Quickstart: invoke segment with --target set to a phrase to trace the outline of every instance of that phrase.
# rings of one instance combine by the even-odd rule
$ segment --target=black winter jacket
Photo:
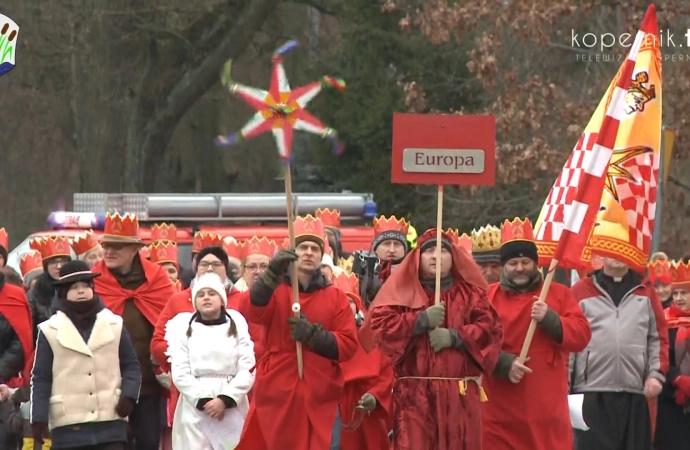
[[[33,327],[33,341],[35,345],[38,334],[38,325],[51,317],[55,311],[52,306],[55,295],[55,290],[53,286],[53,280],[46,271],[39,276],[35,286],[28,292],[27,297],[31,312]]]
[[[18,336],[4,315],[0,314],[0,383],[15,377],[24,369],[24,354],[22,346]],[[5,274],[0,272],[0,291],[4,288],[5,282]]]

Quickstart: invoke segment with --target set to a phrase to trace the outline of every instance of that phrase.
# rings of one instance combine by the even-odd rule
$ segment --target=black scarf
[[[441,283],[440,285],[442,293],[448,290],[453,286],[453,277],[449,275],[441,278]],[[428,292],[435,292],[435,279],[420,279],[420,282],[424,290]]]
[[[78,302],[61,299],[60,302],[61,308],[76,326],[90,324],[95,322],[96,314],[103,309],[102,304],[98,297],[94,296],[92,299]]]

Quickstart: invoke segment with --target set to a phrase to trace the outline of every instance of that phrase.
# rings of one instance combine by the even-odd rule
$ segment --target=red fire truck
[[[36,237],[62,235],[71,239],[91,228],[96,235],[103,230],[106,212],[133,213],[140,220],[140,238],[148,243],[150,239],[150,225],[161,222],[174,223],[178,226],[177,236],[180,264],[186,267],[191,266],[191,249],[194,232],[199,231],[215,232],[225,237],[231,236],[240,241],[259,235],[281,242],[288,236],[286,195],[282,193],[253,194],[132,194],[74,193],[73,211],[59,211],[51,213],[48,218],[48,229],[31,234],[8,254],[8,265],[18,270],[20,258],[30,250],[29,241]],[[374,237],[371,221],[377,214],[376,207],[372,194],[343,192],[339,193],[303,193],[293,194],[293,207],[296,215],[314,214],[318,208],[338,209],[341,213],[341,236],[344,250],[351,252],[360,249],[368,249]]]

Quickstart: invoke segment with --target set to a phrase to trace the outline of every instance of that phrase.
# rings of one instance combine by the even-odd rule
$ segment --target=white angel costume
[[[254,374],[249,371],[255,366],[255,355],[246,320],[237,310],[226,310],[228,321],[215,325],[208,325],[198,321],[198,317],[191,313],[180,313],[168,322],[166,331],[171,359],[171,370],[173,383],[180,392],[180,399],[174,416],[172,438],[173,450],[216,450],[204,431],[209,421],[213,427],[241,430],[249,408],[247,396],[254,383]],[[203,411],[196,409],[200,399],[214,399],[219,396],[227,396],[238,405],[225,411],[225,418],[219,423]],[[215,274],[208,274],[199,278],[195,284],[192,298],[195,303],[196,295],[201,289],[210,288],[219,293],[225,306],[227,299],[223,284]],[[229,335],[231,320],[236,325],[236,336]],[[187,336],[189,329],[192,335]]]

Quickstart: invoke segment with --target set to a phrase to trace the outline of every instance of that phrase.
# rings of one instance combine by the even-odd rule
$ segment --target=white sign
[[[485,164],[485,154],[484,150],[476,149],[431,149],[407,148],[403,150],[402,161],[403,171],[413,173],[447,173],[470,174],[480,174],[484,172]]]

